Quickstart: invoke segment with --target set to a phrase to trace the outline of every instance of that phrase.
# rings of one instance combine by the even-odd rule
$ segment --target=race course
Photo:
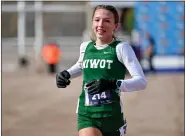
[[[50,76],[46,74],[37,74],[34,72],[24,70],[13,72],[3,72],[2,75],[2,135],[5,136],[77,136],[77,123],[76,106],[79,93],[80,95],[82,78],[81,77],[74,79],[69,87],[65,89],[58,89],[55,84],[55,76]],[[158,74],[156,75],[147,75],[148,86],[146,90],[130,93],[125,93],[121,96],[124,103],[124,109],[128,124],[127,136],[184,136],[184,74]]]

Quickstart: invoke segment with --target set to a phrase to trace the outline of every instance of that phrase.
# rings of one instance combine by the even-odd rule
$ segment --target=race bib
[[[85,101],[85,105],[88,106],[96,106],[104,104],[112,103],[112,96],[111,91],[106,91],[99,93],[92,95],[91,95],[86,92],[85,95],[85,99],[86,97]]]

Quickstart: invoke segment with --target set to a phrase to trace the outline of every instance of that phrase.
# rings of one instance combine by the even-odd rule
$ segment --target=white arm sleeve
[[[118,60],[125,65],[125,66],[129,72],[132,78],[130,79],[125,80],[121,80],[122,82],[120,88],[119,88],[121,92],[130,92],[134,91],[141,90],[145,89],[147,85],[147,82],[142,69],[141,65],[140,65],[132,48],[127,42],[122,42],[117,45],[116,49]]]
[[[72,67],[67,70],[70,74],[72,79],[73,78],[80,76],[82,72],[82,64],[84,55],[86,48],[89,43],[90,42],[83,42],[80,47],[80,55],[78,61],[77,60],[76,65],[75,63]]]

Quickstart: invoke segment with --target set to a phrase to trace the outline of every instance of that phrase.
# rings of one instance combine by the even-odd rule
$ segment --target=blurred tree
[[[134,20],[134,12],[132,8],[129,8],[126,13],[125,19],[124,24],[125,22],[124,26],[125,24],[126,29],[130,34],[133,28]]]
[[[120,21],[122,30],[125,32],[129,32],[130,35],[131,33],[131,32],[134,26],[134,9],[132,8],[123,8],[121,12],[121,16]]]

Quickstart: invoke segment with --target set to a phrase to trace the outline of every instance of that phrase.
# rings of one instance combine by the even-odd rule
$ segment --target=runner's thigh
[[[80,130],[79,130],[78,134],[80,135],[78,136],[102,136],[102,135],[99,129],[91,127],[86,127],[88,128],[84,128]]]

